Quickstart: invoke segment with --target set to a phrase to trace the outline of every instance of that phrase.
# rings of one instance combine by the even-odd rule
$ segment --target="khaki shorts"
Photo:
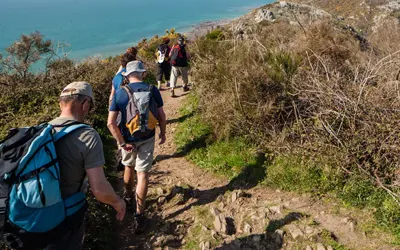
[[[128,152],[123,149],[121,150],[122,152],[122,159],[121,163],[125,166],[130,167],[134,167],[137,172],[147,172],[151,169],[153,160],[154,147],[155,143],[155,136],[145,141],[130,143],[135,146],[137,150],[132,150],[132,152]]]
[[[189,68],[187,67],[179,67],[173,66],[172,69],[170,83],[170,87],[176,87],[177,80],[180,74],[181,76],[182,74],[182,79],[185,86],[188,84],[188,72]]]

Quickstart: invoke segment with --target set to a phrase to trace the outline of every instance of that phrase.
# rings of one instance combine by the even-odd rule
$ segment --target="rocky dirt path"
[[[264,187],[238,186],[233,185],[228,180],[201,169],[186,160],[183,155],[177,154],[173,139],[178,124],[183,118],[179,117],[179,111],[184,95],[174,99],[168,96],[168,92],[164,90],[163,95],[168,122],[167,129],[167,143],[161,146],[157,145],[155,151],[156,161],[151,173],[151,181],[149,194],[147,215],[150,220],[145,233],[140,235],[133,234],[133,227],[134,223],[132,215],[128,215],[124,222],[117,229],[120,235],[119,249],[270,249],[302,249],[313,250],[346,249],[400,249],[390,246],[388,237],[383,234],[370,234],[365,223],[360,223],[364,213],[357,212],[342,208],[333,202],[324,202],[306,195],[298,195]],[[184,94],[178,89],[177,94]],[[340,249],[340,244],[347,247]]]

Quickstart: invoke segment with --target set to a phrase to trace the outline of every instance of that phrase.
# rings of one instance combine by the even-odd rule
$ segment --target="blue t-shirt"
[[[116,90],[115,98],[113,98],[112,103],[110,107],[110,111],[121,112],[121,121],[119,126],[121,133],[124,138],[125,142],[134,142],[143,141],[152,138],[155,134],[155,129],[149,136],[142,138],[138,138],[132,137],[128,129],[125,125],[127,119],[126,108],[129,101],[129,97],[127,93],[124,88],[120,88]],[[159,91],[156,87],[152,87],[152,96],[157,105],[158,108],[163,107],[163,100]],[[136,83],[130,83],[129,86],[135,91],[141,88],[144,89],[149,89],[149,84],[142,82],[138,82]]]
[[[121,68],[123,69],[115,75],[112,81],[113,86],[116,92],[118,90],[123,82],[124,76],[121,74],[127,70],[125,68]]]

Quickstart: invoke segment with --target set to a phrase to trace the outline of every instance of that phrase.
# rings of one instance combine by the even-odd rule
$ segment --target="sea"
[[[207,21],[213,21],[238,17],[257,7],[273,2],[275,0],[0,0],[0,53],[4,52],[6,48],[19,38],[21,34],[29,34],[38,30],[46,39],[52,40],[56,44],[62,44],[67,45],[64,50],[58,52],[67,54],[69,58],[80,59],[92,56],[98,56],[105,57],[123,53],[127,47],[133,46],[142,39],[165,34],[165,30],[173,28],[182,33],[190,31],[194,25]]]

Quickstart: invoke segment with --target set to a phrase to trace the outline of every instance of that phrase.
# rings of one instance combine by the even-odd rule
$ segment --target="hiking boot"
[[[172,89],[170,93],[171,98],[172,97],[176,97],[176,96],[173,89]]]
[[[186,92],[190,90],[188,86],[183,86],[183,91]]]
[[[170,86],[170,82],[167,82],[166,85],[167,88],[171,87]]]
[[[125,166],[122,164],[122,160],[121,159],[118,163],[117,167],[117,171],[124,171],[125,170]]]
[[[139,215],[135,215],[136,226],[135,233],[136,234],[140,234],[144,232],[147,226],[147,219],[144,214],[145,213],[143,213]]]
[[[123,200],[125,201],[127,210],[130,210],[136,212],[136,202],[135,195],[131,194],[132,195],[128,195],[126,191],[125,191],[123,195]]]

